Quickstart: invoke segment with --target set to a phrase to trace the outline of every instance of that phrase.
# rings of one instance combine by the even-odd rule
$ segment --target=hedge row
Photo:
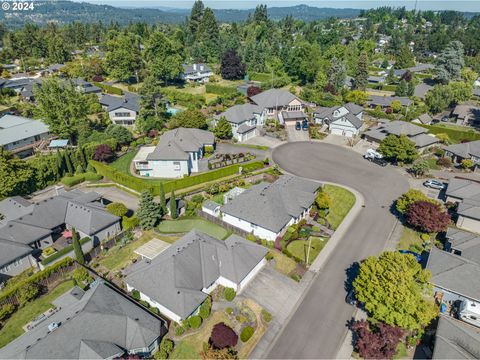
[[[31,276],[16,283],[10,287],[8,284],[6,289],[0,293],[0,303],[8,299],[16,294],[18,290],[26,285],[32,284],[45,279],[62,268],[70,266],[74,261],[68,257],[48,267],[41,271],[35,273]],[[14,279],[9,281],[15,280]]]
[[[269,81],[272,79],[272,75],[268,73],[263,73],[253,72],[248,73],[250,80],[262,82]]]
[[[229,87],[223,86],[216,84],[206,84],[205,87],[207,93],[210,93],[220,95],[232,96],[236,96],[238,93],[237,89],[233,87]]]
[[[472,141],[480,140],[480,133],[473,131],[465,131],[453,129],[448,128],[440,126],[417,124],[427,129],[430,133],[434,134],[438,134],[443,133],[448,135],[453,142]]]
[[[123,91],[119,88],[115,87],[105,84],[97,82],[93,82],[93,84],[99,87],[105,92],[109,94],[118,95],[123,95]]]
[[[167,97],[169,101],[187,107],[193,106],[198,108],[204,105],[206,101],[204,96],[200,95],[187,93],[182,91],[179,91],[174,89],[170,89],[164,88],[166,89],[162,89],[163,94]]]
[[[138,178],[131,175],[122,173],[106,164],[92,160],[90,162],[95,168],[97,173],[118,183],[139,192],[146,190],[150,191],[154,195],[159,195],[159,184],[163,182],[164,191],[168,193],[173,189],[178,190],[201,184],[234,175],[239,173],[239,168],[242,167],[243,171],[249,172],[263,168],[264,166],[263,162],[257,161],[245,164],[236,164],[216,170],[209,171],[198,175],[189,176],[179,179],[167,181],[157,180],[151,180]]]
[[[100,180],[104,177],[103,176],[99,174],[88,172],[87,173],[77,174],[76,175],[62,178],[61,181],[65,186],[71,187],[81,183],[85,181],[96,181]]]
[[[45,266],[72,251],[73,251],[73,244],[71,244],[56,252],[50,256],[41,261],[41,264]],[[92,239],[90,237],[86,237],[79,240],[80,244],[82,245],[86,243]]]

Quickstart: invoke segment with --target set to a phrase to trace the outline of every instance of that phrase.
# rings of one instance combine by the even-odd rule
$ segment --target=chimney
[[[193,70],[195,70],[196,72],[197,68],[197,64],[193,64]]]

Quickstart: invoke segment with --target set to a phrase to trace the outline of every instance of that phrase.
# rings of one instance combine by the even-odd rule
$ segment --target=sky
[[[253,8],[258,4],[266,4],[271,7],[274,6],[289,6],[301,4],[305,4],[311,6],[337,8],[373,8],[381,6],[404,6],[409,9],[413,9],[415,5],[415,0],[382,1],[346,0],[327,1],[319,0],[315,1],[301,0],[236,0],[202,0],[206,5],[212,8],[223,9],[246,9]],[[165,7],[174,8],[190,8],[195,0],[90,0],[73,0],[77,2],[87,2],[95,4],[105,4],[120,7],[144,7],[161,8]],[[461,1],[453,0],[448,1],[444,0],[417,0],[417,9],[426,10],[451,10],[480,12],[480,0],[465,0]]]

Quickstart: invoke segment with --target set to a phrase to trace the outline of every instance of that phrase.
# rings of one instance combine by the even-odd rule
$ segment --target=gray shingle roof
[[[4,266],[9,264],[16,259],[24,257],[28,255],[32,252],[32,248],[27,245],[17,243],[0,238],[0,268]],[[0,236],[4,236],[3,234]]]
[[[478,107],[470,105],[457,105],[454,110],[453,109],[452,115],[459,118],[460,119],[464,119],[468,117],[469,117],[469,120],[474,121],[480,121],[480,107]]]
[[[239,124],[244,122],[255,118],[254,113],[261,114],[262,110],[260,107],[254,104],[242,104],[238,105],[234,105],[218,116],[219,117],[223,116],[231,123]]]
[[[0,146],[5,145],[31,137],[38,135],[48,134],[49,130],[48,126],[39,120],[35,120],[19,116],[11,115],[7,114],[0,118]]]
[[[444,251],[438,249],[434,246],[430,252],[426,267],[432,274],[430,282],[438,287],[448,290],[476,301],[480,301],[480,265],[466,258]]]
[[[474,326],[446,315],[440,315],[436,333],[435,345],[432,357],[432,359],[476,359],[480,358],[480,328]]]
[[[445,147],[445,151],[451,152],[452,153],[457,156],[459,156],[463,158],[469,158],[472,156],[479,157],[480,159],[480,140],[469,142],[464,143],[456,144]]]
[[[346,119],[357,129],[361,128],[364,122],[352,113],[348,112],[345,116]],[[337,118],[331,121],[330,124],[334,124],[337,120],[342,119],[342,117],[338,118]]]
[[[207,64],[203,63],[198,63],[196,64],[196,69],[194,69],[194,65],[195,64],[182,64],[183,70],[185,75],[193,74],[198,73],[203,74],[208,73],[213,71],[211,69]],[[203,70],[199,70],[201,69],[202,66],[203,68]]]
[[[285,106],[294,100],[299,98],[287,91],[282,89],[270,89],[249,98],[256,104],[262,108],[272,108],[278,106]]]
[[[423,124],[430,124],[433,119],[432,118],[429,114],[421,114],[417,119]]]
[[[407,97],[386,96],[370,95],[370,99],[367,102],[367,104],[376,106],[378,105],[383,107],[390,106],[393,101],[399,101],[402,105],[403,106],[410,106],[413,102]]]
[[[99,101],[101,105],[106,106],[108,112],[115,110],[119,108],[125,108],[129,110],[134,111],[137,113],[140,111],[140,97],[136,94],[125,92],[124,96],[115,96],[107,94],[102,95]]]
[[[466,217],[478,220],[480,220],[480,200],[469,198],[465,198],[458,206],[457,210],[457,214]]]
[[[147,156],[147,160],[188,160],[189,156],[188,152],[194,152],[205,145],[213,145],[215,140],[213,133],[205,130],[190,128],[178,128],[165,132],[159,139],[159,141],[154,151]]]
[[[415,86],[414,92],[414,96],[424,99],[428,91],[429,91],[434,87],[431,85],[427,84],[424,82],[421,83]]]
[[[243,134],[247,133],[256,129],[256,127],[255,126],[251,126],[244,124],[243,124],[239,126],[236,133]]]
[[[202,204],[202,208],[203,207],[209,210],[214,211],[221,206],[221,205],[213,201],[209,200],[208,200]]]
[[[53,302],[61,309],[47,320],[41,323],[0,350],[0,358],[51,359],[80,359],[107,358],[123,355],[124,351],[146,348],[166,332],[165,322],[156,317],[104,283],[100,282],[90,290],[84,292],[76,287]],[[48,325],[53,322],[61,323],[57,329],[49,334]],[[76,296],[70,293],[78,293]]]
[[[461,252],[461,256],[468,259],[480,264],[480,235],[463,230],[451,227],[447,231],[446,238],[450,244],[450,248]]]
[[[283,175],[278,180],[273,183],[261,183],[253,186],[234,198],[221,208],[222,212],[249,222],[274,232],[278,232],[293,218],[299,217],[303,211],[311,206],[315,198],[315,193],[320,186],[318,183],[311,181],[288,175]]]
[[[432,135],[424,134],[420,134],[418,135],[410,138],[415,144],[417,148],[420,148],[434,144],[439,142],[439,139]]]
[[[480,183],[466,179],[452,178],[449,182],[448,186],[446,190],[446,195],[450,197],[454,197],[462,200],[468,198],[473,199],[480,200]]]
[[[221,276],[235,283],[239,284],[264,257],[267,253],[267,249],[237,236],[233,235],[223,241],[217,239],[193,229],[166,250],[149,262],[144,261],[137,263],[127,270],[126,283],[183,318],[188,317],[208,296],[201,290],[211,285]]]

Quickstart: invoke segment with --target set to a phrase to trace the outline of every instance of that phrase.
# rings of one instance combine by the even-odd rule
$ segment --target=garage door
[[[345,131],[344,136],[349,138],[353,137],[353,132],[351,131],[347,131],[349,130]]]
[[[343,135],[343,130],[341,129],[336,128],[332,128],[331,130],[331,134],[338,135]]]

